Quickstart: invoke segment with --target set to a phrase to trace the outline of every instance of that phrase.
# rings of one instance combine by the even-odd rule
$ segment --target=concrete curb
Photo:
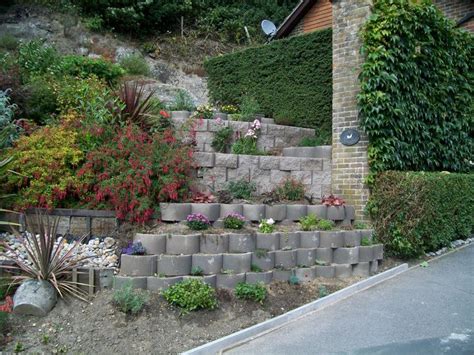
[[[344,299],[396,276],[408,270],[408,264],[403,264],[374,276],[361,281],[327,296],[305,305],[279,316],[255,325],[237,332],[187,351],[181,354],[220,354],[224,351],[245,342],[281,327],[286,324],[310,313],[321,309]]]

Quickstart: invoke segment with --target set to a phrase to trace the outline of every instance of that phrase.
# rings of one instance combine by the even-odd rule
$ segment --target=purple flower
[[[227,217],[235,218],[241,221],[245,221],[245,217],[241,215],[240,214],[235,212],[230,212],[232,213],[228,213],[224,218],[229,218]]]
[[[210,222],[208,218],[204,215],[200,213],[195,213],[188,215],[186,219],[187,221],[188,222],[201,222],[205,224],[210,225]]]

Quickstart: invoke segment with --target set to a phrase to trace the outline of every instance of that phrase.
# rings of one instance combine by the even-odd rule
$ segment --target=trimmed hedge
[[[410,0],[380,0],[375,2],[373,14],[362,29],[363,50],[367,55],[361,74],[361,91],[358,97],[361,113],[361,124],[370,139],[368,153],[371,170],[375,172],[390,170],[413,171],[438,171],[467,172],[472,171],[473,165],[469,163],[474,149],[474,60],[474,37],[466,31],[456,28],[454,23],[446,18],[436,6],[426,1],[414,5]]]
[[[435,251],[449,244],[453,240],[469,237],[474,229],[474,216],[472,209],[474,202],[474,174],[461,174],[442,172],[437,173],[388,171],[380,174],[376,177],[370,201],[367,206],[367,211],[372,219],[378,240],[384,243],[388,253],[403,258],[417,257],[427,252]]]
[[[213,102],[219,104],[240,104],[244,96],[254,97],[259,103],[263,111],[266,115],[274,117],[277,123],[305,127],[316,128],[318,136],[323,136],[330,141],[332,116],[332,29],[327,29],[283,40],[278,40],[266,45],[210,59],[203,64],[208,74],[208,85],[210,97]]]

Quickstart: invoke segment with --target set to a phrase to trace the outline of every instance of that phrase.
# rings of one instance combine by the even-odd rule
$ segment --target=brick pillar
[[[356,212],[356,219],[364,220],[363,212],[368,199],[369,193],[364,181],[368,173],[367,147],[368,141],[359,128],[359,120],[356,96],[360,88],[358,77],[363,59],[360,53],[361,42],[359,36],[360,28],[370,14],[371,0],[333,0],[333,101],[332,124],[332,193],[344,198],[347,204],[354,205]],[[347,128],[357,128],[361,134],[360,142],[352,146],[345,146],[340,143],[340,133]]]

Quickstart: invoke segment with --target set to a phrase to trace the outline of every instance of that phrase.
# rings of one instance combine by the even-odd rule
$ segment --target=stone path
[[[232,354],[366,354],[474,354],[474,246],[469,246],[461,250],[434,261],[425,268],[417,268],[320,311],[309,315],[272,332],[226,352]]]

